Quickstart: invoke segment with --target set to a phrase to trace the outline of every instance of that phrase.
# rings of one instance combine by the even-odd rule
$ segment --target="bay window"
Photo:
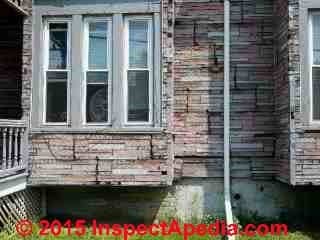
[[[160,55],[160,19],[154,15],[141,15],[111,14],[104,16],[68,15],[61,17],[43,17],[42,29],[41,50],[39,61],[41,72],[40,81],[36,82],[39,87],[33,104],[39,107],[39,111],[34,110],[37,114],[35,128],[87,129],[94,128],[108,128],[112,129],[142,127],[159,127],[160,117],[159,111],[160,107]]]

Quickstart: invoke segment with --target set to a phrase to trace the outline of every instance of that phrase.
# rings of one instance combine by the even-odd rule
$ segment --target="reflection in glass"
[[[129,70],[128,73],[128,122],[149,122],[149,71],[145,70],[146,71],[137,71]]]
[[[65,122],[67,121],[67,72],[47,72],[47,84],[46,117],[46,122],[50,122],[54,123]]]
[[[50,23],[49,26],[49,69],[66,69],[67,67],[67,57],[68,39],[67,41],[68,35],[68,24],[66,23]]]

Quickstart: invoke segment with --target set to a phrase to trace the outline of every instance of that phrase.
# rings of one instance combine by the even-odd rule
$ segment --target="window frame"
[[[82,125],[85,127],[90,127],[99,126],[104,127],[111,126],[112,112],[112,99],[113,93],[112,95],[113,81],[113,48],[112,44],[113,34],[113,29],[112,27],[113,23],[112,17],[104,16],[106,17],[101,17],[83,16],[83,32],[82,36],[83,42],[82,49],[82,57],[84,60],[82,66],[82,77],[83,75],[81,86],[81,105],[82,113],[81,111],[82,121]],[[100,122],[93,122],[91,123],[87,121],[87,106],[86,108],[87,102],[87,72],[107,72],[108,74],[108,121],[99,123]],[[107,50],[108,48],[107,63],[107,69],[89,69],[89,24],[92,22],[96,23],[97,22],[107,22],[108,28]]]
[[[96,12],[81,12],[74,8],[60,10],[58,9],[52,9],[48,11],[46,6],[45,8],[39,7],[35,7],[34,12],[34,23],[32,28],[34,32],[33,45],[41,48],[33,47],[33,69],[31,114],[31,132],[36,133],[56,132],[57,133],[118,133],[122,134],[126,133],[130,134],[135,133],[148,133],[153,134],[160,133],[163,129],[163,118],[164,110],[162,104],[164,94],[163,89],[161,65],[162,61],[162,53],[161,49],[162,41],[161,15],[158,6],[154,9],[150,9],[138,8],[136,12],[126,8],[120,11],[112,9],[103,10],[97,7]],[[126,125],[124,116],[126,112],[124,104],[124,72],[123,68],[124,54],[124,22],[127,17],[133,17],[146,18],[150,19],[153,29],[152,34],[152,38],[153,49],[151,49],[153,68],[150,74],[153,80],[152,90],[152,94],[149,94],[151,109],[150,113],[152,121],[148,123],[131,122]],[[84,20],[89,17],[111,19],[111,24],[112,38],[110,38],[111,50],[112,66],[110,69],[111,92],[110,96],[109,118],[110,124],[102,123],[98,125],[94,123],[85,124],[84,118],[85,112],[82,110],[84,98],[83,87],[84,82],[83,59]],[[44,116],[45,113],[44,102],[45,97],[43,93],[45,79],[43,79],[44,65],[43,61],[45,48],[44,33],[45,21],[62,22],[68,21],[71,25],[68,28],[69,46],[69,60],[70,72],[68,76],[68,95],[69,99],[68,108],[68,122],[64,123],[44,123]]]
[[[155,53],[154,44],[154,17],[149,15],[145,15],[137,16],[133,15],[124,16],[124,33],[123,37],[124,45],[124,52],[123,61],[124,65],[123,72],[123,79],[124,84],[123,89],[124,89],[123,93],[124,97],[123,102],[124,100],[124,126],[151,126],[154,122],[154,106],[153,108],[154,100],[154,57]],[[149,72],[148,86],[149,108],[148,121],[144,122],[142,121],[128,121],[128,73],[130,70],[137,71],[144,71],[148,70]],[[148,68],[130,68],[130,58],[129,35],[129,21],[147,21],[148,27],[148,51],[147,62]]]
[[[311,11],[309,12],[308,21],[308,47],[309,67],[309,83],[310,103],[310,110],[309,108],[310,115],[309,117],[311,124],[316,124],[320,125],[320,119],[314,119],[314,104],[313,106],[314,101],[313,78],[313,69],[315,68],[319,68],[320,70],[320,64],[314,64],[314,46],[313,42],[314,36],[313,26],[314,26],[313,20],[313,16],[320,16],[320,11]]]
[[[43,109],[42,112],[42,124],[48,126],[69,126],[71,123],[71,101],[70,101],[72,66],[71,67],[72,55],[71,57],[72,51],[72,46],[71,48],[72,40],[72,18],[53,18],[49,17],[43,20],[43,42],[42,71],[41,75],[43,80],[42,95],[43,93],[42,100]],[[48,84],[47,77],[47,72],[67,72],[67,118],[66,122],[47,122],[47,82]],[[49,27],[51,23],[67,23],[68,28],[67,31],[67,64],[65,69],[49,69],[50,43],[50,29]]]

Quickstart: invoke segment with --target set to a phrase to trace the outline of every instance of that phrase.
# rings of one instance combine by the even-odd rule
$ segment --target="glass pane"
[[[108,78],[108,72],[87,72],[87,83],[89,84],[94,83],[107,84]]]
[[[131,122],[139,121],[140,122],[149,122],[149,71],[128,71],[128,121]]]
[[[320,120],[320,68],[313,68],[313,119],[316,120]]]
[[[129,60],[130,68],[147,68],[148,66],[148,22],[146,21],[129,21]]]
[[[89,23],[89,69],[105,69],[107,68],[108,48],[108,23],[106,22],[91,22],[93,23]]]
[[[56,122],[66,122],[67,120],[67,73],[65,72],[47,72],[47,97],[46,104],[47,102],[46,115],[46,121],[49,122],[55,123]]]
[[[66,23],[50,23],[49,26],[49,30],[50,34],[49,39],[49,69],[66,69],[67,65],[67,51],[68,39],[67,41],[68,35],[68,24]]]
[[[87,109],[86,113],[87,123],[93,123],[108,122],[108,87],[107,83],[108,79],[108,72],[87,72],[87,92],[86,109]]]
[[[314,64],[320,64],[320,15],[315,15],[311,18],[313,18],[313,54],[314,61],[313,59]]]

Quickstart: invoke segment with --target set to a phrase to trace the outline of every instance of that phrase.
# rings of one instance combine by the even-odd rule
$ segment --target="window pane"
[[[148,22],[146,21],[129,21],[129,62],[130,68],[147,68],[148,64]]]
[[[86,110],[87,108],[86,117],[88,123],[93,123],[108,122],[108,84],[107,86],[108,78],[108,72],[87,72],[87,91]]]
[[[108,48],[108,26],[107,22],[91,22],[93,23],[89,23],[89,69],[105,69],[107,68]]]
[[[139,121],[138,122],[149,122],[149,71],[128,71],[128,121],[131,122]]]
[[[47,96],[46,121],[49,122],[66,122],[67,120],[67,72],[47,72]]]
[[[314,15],[312,16],[313,20],[313,56],[314,61],[313,59],[314,64],[320,64],[320,15]]]
[[[50,23],[49,26],[49,30],[50,34],[49,38],[49,69],[66,69],[67,65],[67,49],[68,39],[67,41],[68,35],[68,24],[66,23]]]
[[[320,120],[320,68],[313,68],[313,119],[316,120]]]

